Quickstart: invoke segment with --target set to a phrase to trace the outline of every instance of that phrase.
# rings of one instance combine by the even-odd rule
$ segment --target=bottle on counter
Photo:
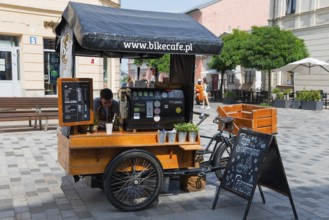
[[[119,131],[119,124],[120,126],[119,117],[115,114],[114,113],[113,124],[113,132],[118,131]]]

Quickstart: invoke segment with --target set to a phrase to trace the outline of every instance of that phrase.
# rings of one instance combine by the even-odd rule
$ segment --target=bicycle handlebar
[[[210,116],[210,114],[203,113],[201,112],[193,111],[193,114],[199,115],[199,117],[200,121],[196,124],[197,126],[201,124],[204,120]]]
[[[215,117],[215,120],[214,118],[213,123],[217,124],[222,123],[229,125],[230,124],[234,121],[234,118],[230,117],[221,118],[217,117]]]

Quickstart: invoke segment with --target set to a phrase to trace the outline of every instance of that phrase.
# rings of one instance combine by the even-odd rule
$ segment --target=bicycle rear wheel
[[[218,166],[222,166],[226,167],[230,157],[232,148],[230,145],[224,142],[222,142],[217,149],[214,155],[213,160],[213,164],[215,167]],[[218,169],[220,170],[216,170],[215,173],[219,181],[222,179],[225,169]]]

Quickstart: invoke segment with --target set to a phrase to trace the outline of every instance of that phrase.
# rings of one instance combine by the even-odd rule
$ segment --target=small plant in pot
[[[284,99],[284,97],[291,93],[291,91],[290,89],[282,90],[278,88],[274,88],[272,91],[272,93],[276,95],[276,99],[273,100],[272,105],[273,107],[282,108],[290,108],[291,104],[291,100]]]
[[[178,138],[178,142],[183,143],[181,142],[186,142],[187,132],[188,134],[189,128],[191,123],[181,122],[183,123],[180,123],[174,124],[174,127],[177,132]]]
[[[187,123],[188,129],[188,138],[189,142],[194,142],[192,143],[196,142],[197,134],[198,136],[199,127],[196,125],[192,123]]]
[[[178,142],[184,142],[186,141],[187,131],[187,124],[185,123],[176,123],[178,124],[174,124],[174,127],[177,132],[178,138]]]
[[[233,91],[229,90],[225,92],[224,97],[223,103],[226,104],[235,104],[236,102],[236,93]]]
[[[302,109],[311,110],[322,110],[323,108],[323,103],[321,100],[321,96],[320,91],[314,90],[305,90],[297,92],[297,101],[298,99],[301,103],[301,107]]]

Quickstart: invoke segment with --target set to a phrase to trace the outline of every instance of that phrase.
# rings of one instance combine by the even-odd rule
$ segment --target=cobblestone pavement
[[[122,212],[112,207],[101,190],[88,188],[83,180],[75,184],[71,176],[67,176],[63,170],[57,162],[57,146],[56,129],[45,131],[34,130],[24,131],[7,131],[1,128],[0,135],[0,219],[124,219],[216,219],[242,219],[247,202],[239,197],[222,190],[215,210],[211,209],[216,189],[219,183],[213,174],[207,174],[207,188],[201,192],[186,193],[179,190],[178,181],[173,179],[168,193],[160,195],[159,203],[146,210],[135,212]],[[311,111],[287,109],[278,109],[278,144],[295,205],[300,219],[329,219],[329,120],[329,110],[317,111]],[[294,219],[293,213],[288,198],[267,188],[263,188],[265,194],[266,204],[262,203],[260,193],[256,190],[249,214],[247,219]],[[220,103],[211,103],[212,109],[203,111],[211,114],[211,118],[206,120],[201,127],[201,134],[215,134],[217,127],[212,123],[212,119],[216,114],[216,107]],[[197,105],[196,110],[201,110]]]

